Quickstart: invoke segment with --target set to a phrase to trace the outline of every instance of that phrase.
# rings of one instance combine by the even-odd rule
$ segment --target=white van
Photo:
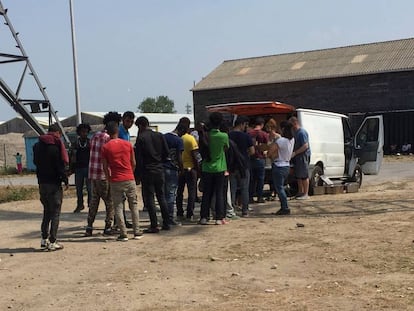
[[[209,112],[217,111],[230,114],[234,117],[238,115],[245,115],[252,118],[262,116],[266,120],[273,118],[279,123],[293,115],[296,115],[301,125],[308,133],[311,152],[309,171],[310,181],[310,194],[313,194],[313,188],[329,180],[336,179],[356,182],[361,186],[363,173],[368,174],[378,174],[382,163],[384,135],[382,115],[366,117],[357,132],[353,135],[347,116],[335,113],[308,109],[296,109],[292,106],[277,102],[244,102],[206,106]]]

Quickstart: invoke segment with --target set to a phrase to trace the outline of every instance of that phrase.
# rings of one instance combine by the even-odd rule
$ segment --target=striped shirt
[[[92,180],[104,180],[106,179],[103,168],[101,150],[103,145],[110,140],[110,136],[104,131],[99,131],[91,138],[90,145],[90,149],[89,174],[89,178]]]

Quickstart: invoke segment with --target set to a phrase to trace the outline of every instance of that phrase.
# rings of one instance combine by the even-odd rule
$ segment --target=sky
[[[72,0],[74,13],[80,104],[81,111],[137,111],[139,103],[147,97],[167,96],[173,100],[178,113],[186,113],[186,104],[193,112],[191,88],[225,60],[245,58],[321,49],[414,37],[414,1],[410,0],[312,0],[249,0],[117,0]],[[37,74],[59,117],[68,117],[76,113],[69,0],[0,0],[4,7],[8,9],[8,15]],[[9,31],[0,17],[0,53],[19,53]],[[22,70],[15,65],[0,65],[0,77],[11,86],[16,87]],[[8,120],[18,115],[2,97],[0,120]],[[27,94],[38,92],[29,88],[35,83],[25,79],[25,90]]]

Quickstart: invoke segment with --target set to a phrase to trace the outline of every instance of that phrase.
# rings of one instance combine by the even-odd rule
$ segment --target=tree
[[[139,105],[138,107],[138,111],[144,113],[175,113],[174,106],[174,101],[168,98],[168,96],[159,96],[155,98],[149,97],[145,98]]]

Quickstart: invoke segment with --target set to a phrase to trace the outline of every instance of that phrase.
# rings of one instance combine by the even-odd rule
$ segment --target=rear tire
[[[314,187],[323,185],[323,181],[321,177],[323,174],[323,170],[319,165],[315,166],[312,172],[309,182],[309,195],[314,195]]]
[[[358,183],[358,187],[360,188],[362,183],[363,174],[361,166],[358,163],[355,168],[352,176],[350,180],[351,182],[355,182]]]

